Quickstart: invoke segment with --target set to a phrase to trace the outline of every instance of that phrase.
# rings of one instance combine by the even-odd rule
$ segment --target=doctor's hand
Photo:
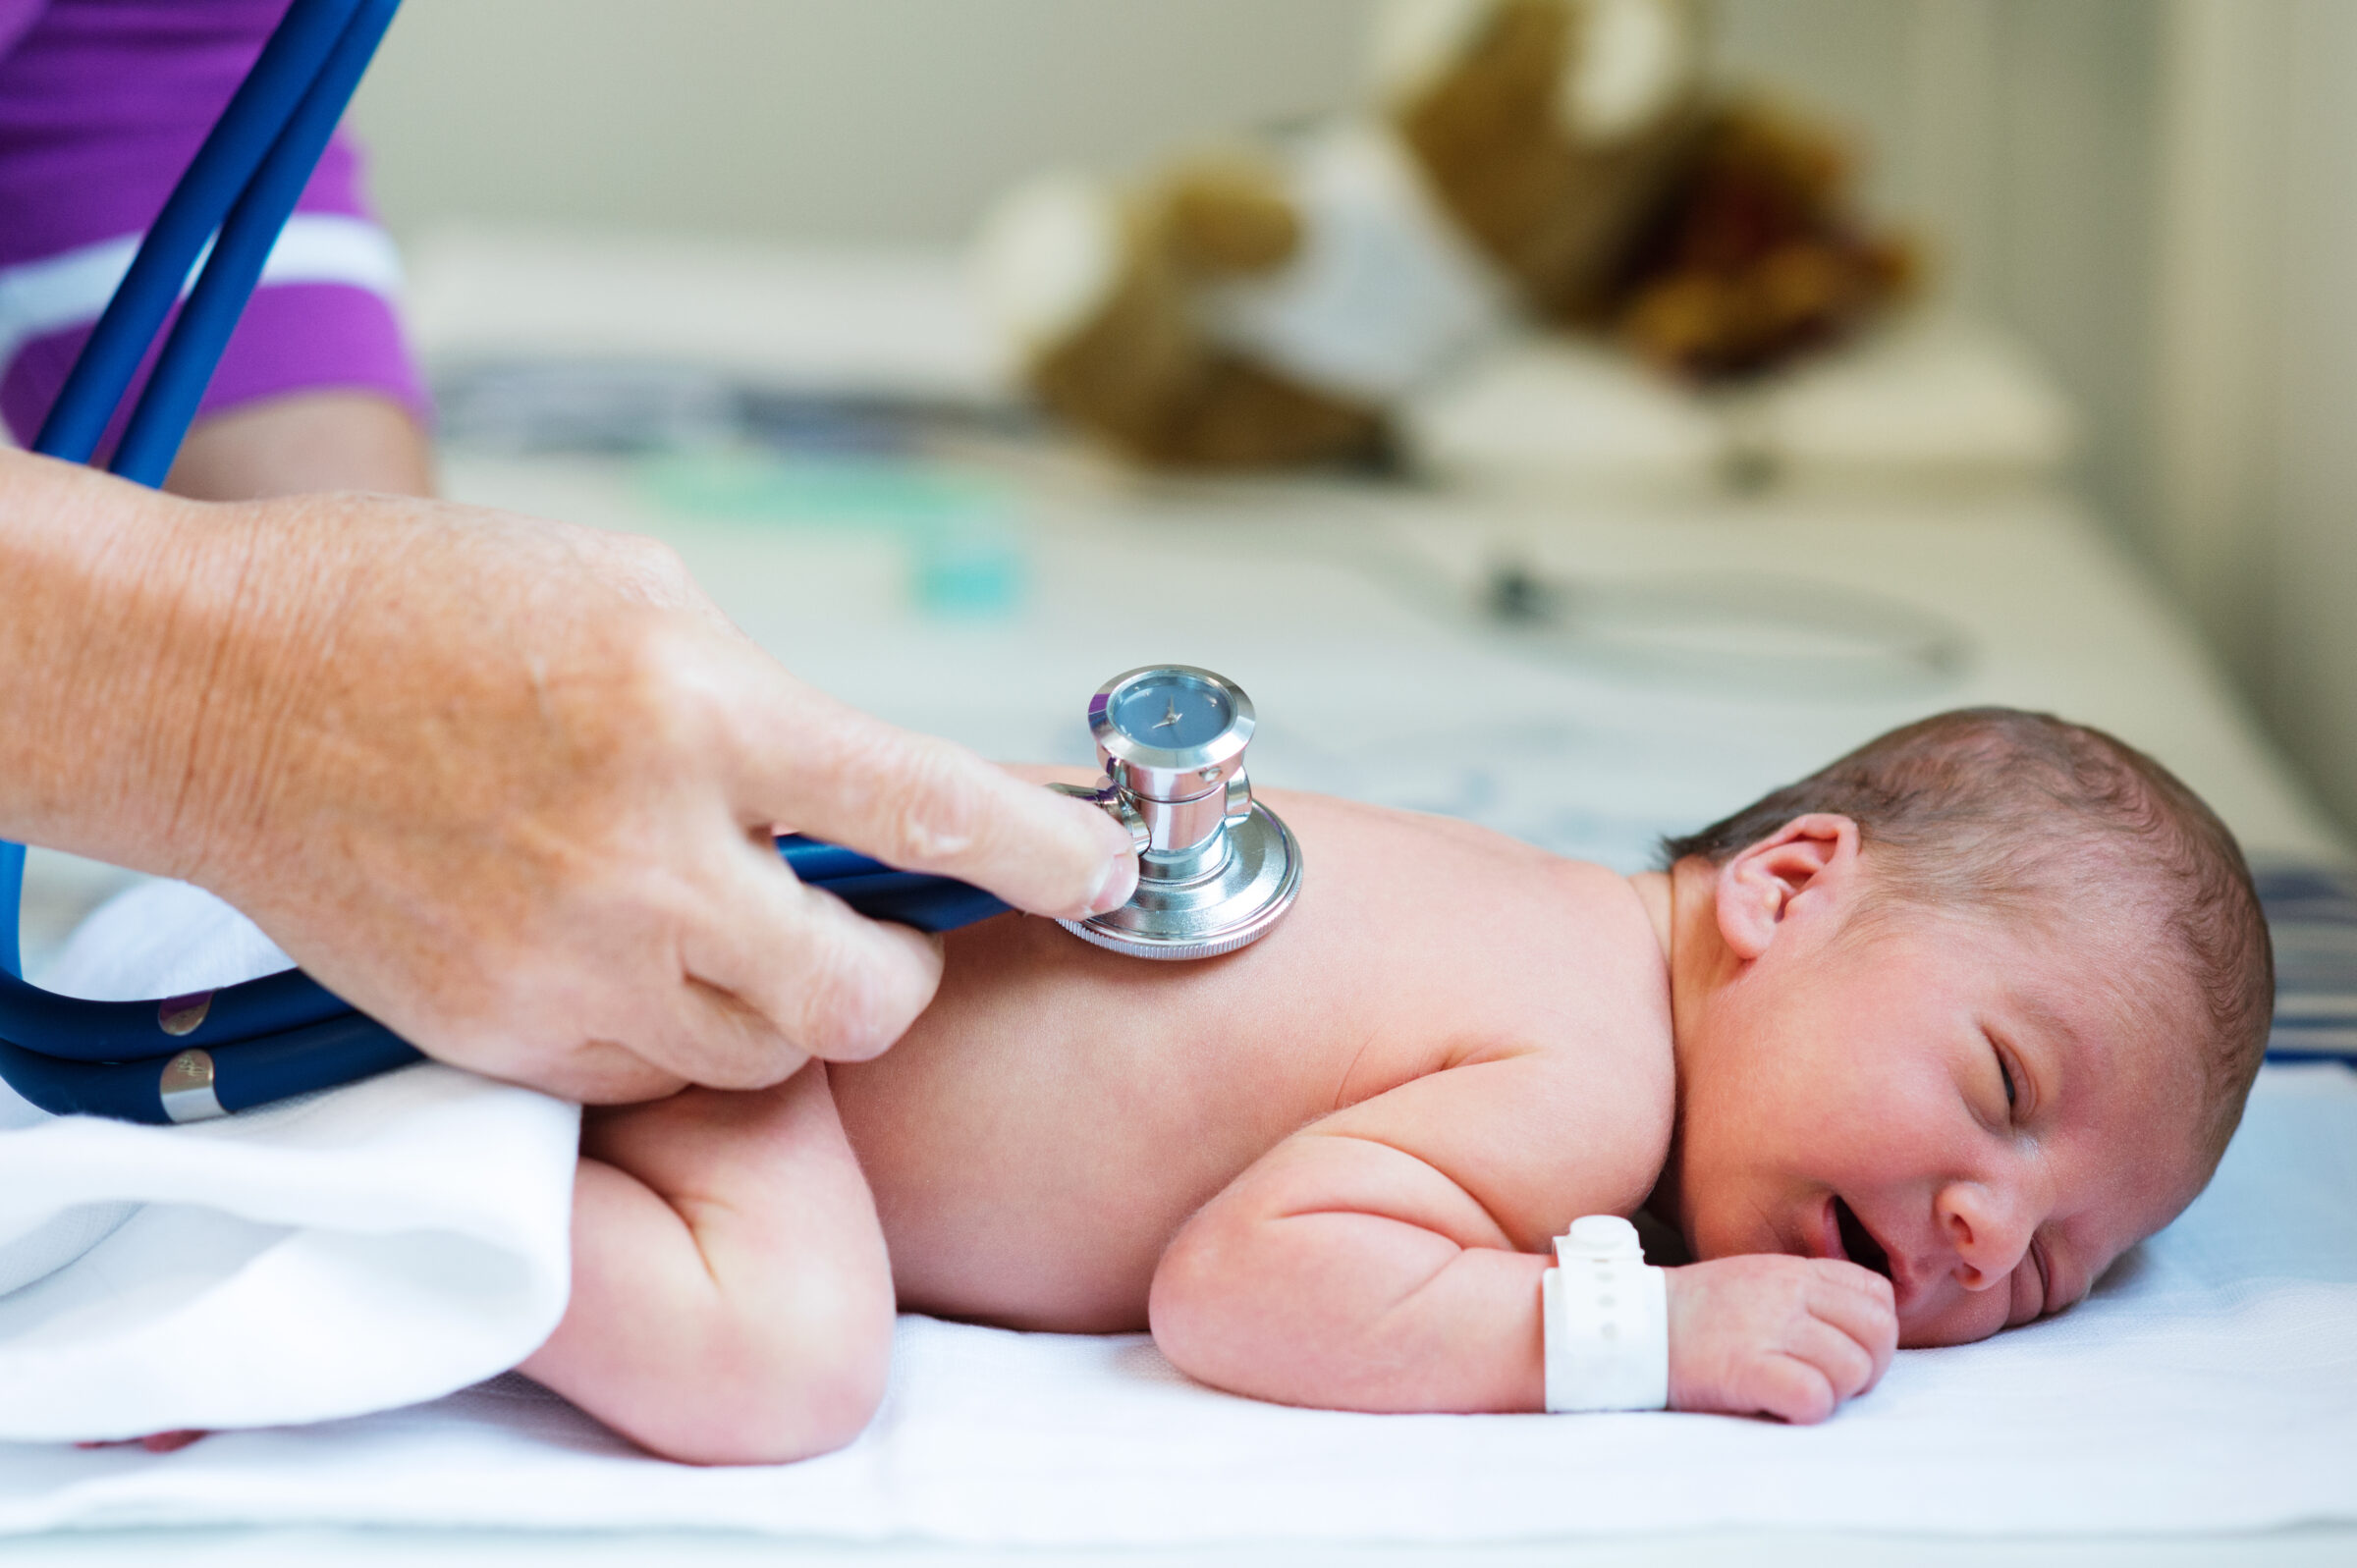
[[[886,1049],[928,1002],[941,973],[938,942],[867,919],[795,880],[772,850],[773,824],[830,838],[903,868],[955,875],[1033,912],[1072,917],[1120,905],[1135,881],[1127,836],[1098,810],[1020,782],[956,745],[896,730],[797,682],[727,622],[660,544],[485,511],[384,497],[331,496],[187,510],[154,568],[178,584],[164,667],[182,683],[153,746],[162,772],[145,785],[173,804],[165,871],[210,888],[244,910],[321,982],[437,1058],[588,1102],[649,1099],[688,1082],[744,1089],[781,1081],[810,1056],[857,1060]]]

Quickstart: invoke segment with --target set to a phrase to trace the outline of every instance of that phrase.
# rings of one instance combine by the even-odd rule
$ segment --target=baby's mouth
[[[1893,1278],[1887,1251],[1845,1202],[1836,1195],[1831,1200],[1841,1244],[1849,1260],[1890,1278]]]

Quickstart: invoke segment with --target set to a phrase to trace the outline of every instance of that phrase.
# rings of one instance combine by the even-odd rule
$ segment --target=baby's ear
[[[1842,913],[1858,887],[1860,835],[1854,820],[1835,813],[1814,813],[1794,818],[1772,835],[1737,852],[1719,869],[1715,891],[1715,911],[1722,939],[1737,957],[1748,961],[1762,955],[1785,927],[1803,918],[1811,921]]]

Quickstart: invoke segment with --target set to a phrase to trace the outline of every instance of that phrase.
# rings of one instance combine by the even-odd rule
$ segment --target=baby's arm
[[[843,1446],[863,1429],[883,1392],[895,1308],[889,1266],[871,1196],[839,1123],[823,1067],[813,1062],[777,1087],[748,1094],[690,1089],[663,1102],[588,1114],[576,1191],[572,1299],[559,1328],[521,1369],[642,1445],[667,1457],[700,1463],[782,1462]]]
[[[1644,1194],[1612,1192],[1579,1172],[1629,1168],[1628,1151],[1610,1148],[1617,1131],[1563,1082],[1561,1063],[1533,1054],[1449,1067],[1314,1122],[1260,1159],[1180,1229],[1158,1268],[1149,1310],[1157,1340],[1179,1368],[1217,1386],[1287,1403],[1369,1410],[1469,1411],[1539,1410],[1544,1402],[1541,1275],[1554,1260],[1536,1251],[1581,1212],[1627,1212]],[[1672,1406],[1818,1420],[1880,1378],[1896,1339],[1890,1282],[1851,1264],[1767,1256],[1725,1259],[1669,1271]]]

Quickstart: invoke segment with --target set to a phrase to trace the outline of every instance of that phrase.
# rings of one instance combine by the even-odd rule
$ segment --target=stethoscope
[[[73,368],[32,449],[77,463],[90,460],[184,285],[201,264],[108,466],[113,473],[151,486],[162,484],[265,261],[399,6],[399,0],[295,0],[159,213]],[[26,849],[0,840],[0,1078],[40,1109],[153,1123],[199,1121],[372,1076],[421,1059],[420,1052],[297,969],[198,994],[138,1001],[92,1001],[52,994],[24,981],[18,931]],[[1137,893],[1120,910],[1064,925],[1096,946],[1146,958],[1201,958],[1233,950],[1262,937],[1290,905],[1299,885],[1300,849],[1282,823],[1252,798],[1243,758],[1256,720],[1248,696],[1231,680],[1189,666],[1134,669],[1105,683],[1091,700],[1088,717],[1104,775],[1094,788],[1058,787],[1095,801],[1129,831],[1141,864]],[[862,915],[939,934],[1008,910],[996,896],[954,879],[899,870],[840,846],[791,834],[776,839],[780,856],[799,880],[841,898]]]

